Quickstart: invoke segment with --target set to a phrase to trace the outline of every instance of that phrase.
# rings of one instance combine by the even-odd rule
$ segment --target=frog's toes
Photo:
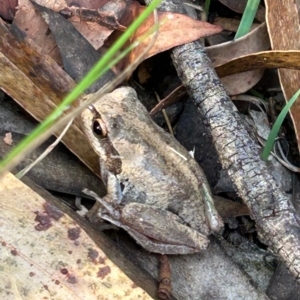
[[[106,213],[110,215],[113,219],[119,220],[120,218],[120,211],[114,207],[111,203],[110,199],[106,199],[110,197],[107,196],[103,197],[104,198],[98,196],[96,193],[90,190],[86,189],[84,189],[83,192],[88,195],[95,199],[97,202],[101,204],[101,208],[102,206],[106,211]],[[102,218],[102,210],[99,210],[99,213]]]
[[[85,217],[87,215],[88,211],[88,209],[83,205],[81,203],[82,198],[80,197],[76,197],[75,200],[75,206],[79,209],[75,212],[78,214],[82,217]]]

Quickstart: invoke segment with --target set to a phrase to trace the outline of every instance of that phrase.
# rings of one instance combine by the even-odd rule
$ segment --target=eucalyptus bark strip
[[[299,280],[300,268],[300,229],[299,218],[287,194],[283,192],[280,186],[269,172],[266,164],[260,158],[261,150],[245,129],[237,110],[226,93],[202,46],[198,41],[173,48],[172,57],[178,74],[197,107],[202,118],[210,128],[214,143],[221,163],[235,185],[238,194],[249,208],[252,217],[255,221],[260,240],[268,245],[270,250],[280,257],[295,277]],[[179,4],[174,4],[172,0],[165,0],[159,10],[166,11],[183,12],[183,6]]]

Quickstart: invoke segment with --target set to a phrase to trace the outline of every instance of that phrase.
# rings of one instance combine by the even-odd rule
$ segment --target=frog
[[[107,193],[104,197],[100,197],[93,191],[85,190],[83,191],[96,200],[96,204],[86,216],[91,220],[95,221],[105,220],[125,230],[147,251],[162,254],[191,254],[206,250],[210,242],[209,237],[212,233],[220,234],[223,229],[223,222],[214,205],[213,198],[209,185],[202,169],[186,149],[171,135],[153,121],[146,109],[139,100],[136,91],[132,88],[127,86],[118,88],[102,97],[82,112],[81,118],[82,126],[88,141],[99,157],[100,170],[101,176],[107,188]]]

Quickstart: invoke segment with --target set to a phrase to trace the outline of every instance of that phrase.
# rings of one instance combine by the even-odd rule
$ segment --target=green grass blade
[[[128,28],[124,33],[112,46],[101,59],[89,72],[77,86],[68,94],[57,108],[40,124],[32,131],[30,135],[23,139],[0,163],[0,172],[18,155],[27,150],[33,142],[39,138],[39,136],[52,126],[65,110],[69,109],[70,105],[94,82],[108,70],[111,65],[110,63],[113,59],[115,55],[140,26],[160,3],[163,0],[153,0],[149,6],[144,11]]]
[[[8,170],[19,163],[25,156],[51,136],[51,134],[64,126],[73,119],[77,116],[85,109],[107,93],[111,92],[115,88],[126,79],[127,76],[142,62],[146,55],[153,46],[157,38],[158,34],[157,13],[155,19],[155,25],[150,28],[147,32],[140,37],[125,50],[121,53],[115,59],[123,57],[125,52],[131,49],[140,44],[138,40],[142,41],[151,34],[154,33],[151,38],[150,42],[143,50],[136,59],[121,72],[118,76],[96,92],[88,99],[87,99],[82,103],[78,106],[58,120],[55,124],[42,133],[39,137],[39,139],[30,144],[30,147],[26,149],[6,166],[6,168],[2,168],[1,171],[5,171]]]
[[[242,17],[239,27],[237,31],[234,39],[237,39],[249,33],[251,27],[256,14],[260,3],[260,0],[248,0],[247,4]]]
[[[262,154],[263,161],[267,161],[268,157],[269,156],[272,149],[280,128],[285,118],[291,107],[295,102],[298,98],[300,94],[300,88],[286,104],[284,108],[282,110],[275,122],[273,127],[270,133],[267,141]]]
[[[207,17],[208,19],[209,10],[211,1],[210,0],[206,0],[204,6],[204,10],[205,14]]]

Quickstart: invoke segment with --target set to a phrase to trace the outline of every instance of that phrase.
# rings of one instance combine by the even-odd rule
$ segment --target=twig
[[[172,291],[171,282],[171,271],[169,261],[167,256],[165,255],[161,255],[160,260],[159,288],[158,289],[158,297],[161,299],[170,299],[171,289]]]
[[[57,139],[34,161],[29,165],[22,170],[16,174],[16,177],[20,179],[25,175],[35,166],[47,156],[58,144],[62,139],[65,134],[72,124],[72,123],[74,119],[75,118],[71,119]]]
[[[170,134],[174,135],[174,134],[171,123],[170,122],[170,121],[165,109],[162,109],[162,112],[164,116],[165,120],[169,130]],[[158,103],[162,102],[161,101],[158,94],[155,91],[155,93]]]

